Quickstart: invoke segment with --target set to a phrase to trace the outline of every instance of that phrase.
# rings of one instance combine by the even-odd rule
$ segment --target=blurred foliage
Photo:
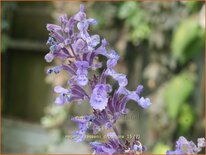
[[[9,33],[8,35],[10,28],[10,14],[9,12],[13,10],[16,6],[16,3],[14,2],[2,2],[2,20],[1,18],[2,25],[1,29],[2,35],[2,42],[1,46],[2,44],[1,49],[2,47],[1,52],[7,51],[6,50],[6,49],[8,45]]]
[[[179,130],[179,135],[185,135],[185,134],[189,129],[190,131],[190,129],[194,123],[195,119],[195,115],[193,107],[187,103],[185,103],[181,106],[180,110],[179,119],[178,118]]]
[[[196,18],[192,16],[182,21],[177,27],[174,33],[172,40],[172,52],[173,56],[177,59],[183,64],[187,62],[190,59],[196,54],[197,54],[204,45],[205,38],[204,33],[204,31],[200,26],[198,22],[197,18]]]
[[[182,104],[186,101],[193,91],[194,89],[194,84],[192,76],[192,74],[187,72],[185,72],[178,75],[177,75],[168,82],[168,85],[165,92],[165,101],[168,114],[170,118],[176,119],[177,116],[179,112],[181,104]]]
[[[168,150],[172,150],[171,149],[169,146],[159,142],[159,143],[156,144],[152,152],[152,154],[166,154],[164,153]]]
[[[118,10],[117,5],[118,4],[112,3],[112,4],[108,2],[103,3],[100,5],[98,5],[98,3],[93,2],[95,3],[91,3],[90,7],[92,7],[93,11],[89,11],[88,16],[92,16],[93,18],[97,19],[98,23],[95,27],[92,28],[96,30],[98,31],[100,29],[101,29],[105,27],[113,26],[115,21],[115,19],[114,19],[116,15]],[[105,9],[102,9],[103,8]],[[108,11],[105,11],[106,10]],[[97,12],[99,13],[96,13]]]
[[[203,2],[193,1],[189,1],[185,3],[184,3],[188,10],[188,12],[192,13],[196,13],[197,12],[201,9]]]
[[[41,120],[42,125],[46,128],[52,128],[57,127],[62,124],[65,120],[67,116],[67,112],[65,108],[65,106],[62,106],[54,105],[53,104],[51,105],[50,106],[46,108],[45,113],[46,111],[46,116],[44,116]]]
[[[150,29],[149,23],[147,21],[145,17],[146,12],[140,7],[138,2],[132,1],[128,1],[130,2],[125,2],[121,5],[119,10],[118,13],[118,17],[125,20],[125,23],[131,31],[130,32],[130,38],[132,41],[136,41],[148,38],[151,30]]]

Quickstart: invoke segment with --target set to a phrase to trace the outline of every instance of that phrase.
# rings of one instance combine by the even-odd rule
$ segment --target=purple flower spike
[[[46,28],[47,28],[48,31],[58,31],[62,29],[60,26],[53,24],[47,24]]]
[[[97,142],[91,142],[90,145],[93,150],[94,150],[94,154],[114,154],[116,151],[116,149],[111,146],[107,145],[103,143]]]
[[[66,14],[64,14],[59,17],[59,21],[62,23],[67,23],[68,19]]]
[[[197,143],[198,147],[198,148],[202,148],[206,146],[206,143],[205,138],[198,138],[197,142],[198,140],[198,145]]]
[[[113,125],[108,114],[106,110],[101,110],[103,111],[95,110],[94,108],[93,117],[94,115],[92,123],[93,134],[98,134],[96,133],[100,132],[102,127],[107,129],[111,129],[113,126]]]
[[[47,24],[47,29],[50,33],[47,42],[50,51],[45,57],[46,61],[50,62],[57,57],[62,63],[61,65],[48,69],[47,73],[49,74],[53,73],[57,74],[64,69],[68,74],[67,84],[69,89],[66,89],[60,86],[55,86],[54,91],[60,95],[55,99],[55,103],[62,105],[62,104],[74,102],[81,103],[84,101],[85,105],[88,101],[93,110],[93,114],[80,117],[73,117],[72,121],[76,123],[78,127],[78,130],[72,133],[73,139],[76,142],[81,142],[85,140],[87,131],[91,130],[95,135],[102,130],[117,131],[114,124],[122,116],[128,113],[129,111],[126,107],[127,102],[130,100],[137,102],[142,108],[148,108],[151,104],[150,99],[139,96],[143,89],[143,85],[139,85],[135,91],[131,91],[126,89],[128,82],[127,76],[124,74],[116,72],[114,69],[120,57],[116,51],[106,47],[109,45],[106,39],[102,39],[98,34],[90,34],[88,30],[90,26],[97,24],[96,20],[91,18],[87,18],[85,11],[84,5],[80,5],[80,12],[69,18],[65,15],[59,16],[60,25],[51,24]],[[146,149],[141,144],[138,138],[125,140],[124,138],[120,140],[117,133],[112,132],[107,135],[107,141],[103,142],[94,142],[90,143],[91,147],[94,151],[95,154],[140,154]],[[111,87],[107,80],[108,75],[118,82],[119,87],[113,93]],[[101,55],[106,58],[106,69],[102,68],[104,62],[100,62],[98,58]],[[204,140],[200,139],[198,141],[198,149],[204,145],[205,145]],[[101,74],[96,75],[98,67],[103,69]],[[182,149],[181,144],[178,151]],[[189,146],[192,147],[192,142]]]
[[[110,68],[108,68],[105,73],[107,75],[113,77],[114,80],[115,78],[116,82],[117,80],[120,87],[125,87],[128,83],[128,81],[126,75],[119,73],[117,73],[114,69]]]
[[[73,117],[71,120],[76,123],[77,123],[79,130],[80,131],[77,131],[73,132],[73,140],[76,142],[81,142],[85,139],[85,135],[88,128],[90,124],[90,119],[87,119],[91,117],[89,116],[83,116],[81,117]]]
[[[86,15],[84,11],[85,11],[84,7],[85,6],[81,4],[80,6],[80,10],[74,17],[75,20],[80,21],[84,20],[86,17]]]
[[[54,43],[54,39],[51,37],[49,37],[46,44],[48,45],[52,45]]]
[[[62,105],[63,104],[71,101],[71,91],[60,86],[56,86],[54,89],[55,92],[60,94],[60,96],[56,98],[55,103],[58,104]]]
[[[80,86],[84,86],[88,83],[88,79],[87,76],[88,72],[87,70],[89,66],[89,63],[86,61],[76,61],[75,64],[77,68],[77,79],[76,77],[77,82]]]
[[[85,74],[79,73],[81,74],[77,74],[77,80],[76,78],[78,85],[83,86],[87,85],[88,81],[87,75]]]
[[[45,60],[48,62],[52,62],[52,60],[53,60],[55,56],[53,54],[49,53],[45,55]]]
[[[85,70],[89,67],[89,63],[86,61],[76,61],[75,63],[76,67],[80,70]]]
[[[53,73],[57,74],[64,68],[61,66],[55,66],[55,67],[48,69],[47,72],[49,74]]]
[[[205,145],[200,145],[196,146],[192,141],[187,141],[187,139],[182,136],[181,136],[176,143],[176,150],[172,151],[167,151],[166,154],[196,154],[201,151],[202,147],[205,147]],[[202,143],[201,144],[205,143],[205,139],[203,138],[199,139],[197,140],[199,140],[198,143],[198,144]]]
[[[106,56],[108,57],[107,66],[108,68],[112,68],[116,65],[118,60],[119,60],[119,55],[113,50],[112,49],[111,53],[110,53]]]
[[[95,154],[116,154],[120,153],[121,146],[117,136],[114,136],[117,134],[113,133],[108,133],[107,135],[108,141],[107,143],[95,142],[91,142],[90,145]]]
[[[85,8],[83,4],[80,4],[80,10],[81,12],[85,12]]]
[[[141,107],[145,109],[149,107],[152,103],[151,103],[149,98],[140,97],[139,94],[142,90],[143,88],[143,86],[141,85],[139,85],[136,90],[137,91],[130,91],[123,87],[119,87],[118,91],[116,91],[120,94],[122,94],[126,96],[127,100],[127,101],[132,100],[138,103]]]
[[[143,85],[139,85],[136,90],[136,93],[139,94],[141,93],[143,89]]]
[[[93,51],[94,50],[94,46],[95,47],[100,43],[100,39],[99,35],[93,35],[93,36],[86,38],[86,41],[88,45],[88,49],[89,51]]]
[[[85,133],[87,131],[83,131],[79,130],[81,131],[76,131],[72,133],[72,137],[74,142],[79,143],[79,142],[83,142],[86,136]]]
[[[127,140],[122,140],[121,143],[116,133],[108,133],[106,137],[108,138],[107,142],[91,142],[90,145],[92,149],[94,154],[142,154],[142,152],[146,150],[146,147],[142,145],[140,141],[136,138],[132,141],[131,142]]]
[[[94,51],[96,55],[99,55],[100,54],[106,57],[107,56],[107,52],[106,47],[108,44],[107,40],[105,39],[104,38],[101,42],[100,48],[99,46],[95,51]]]
[[[145,109],[149,107],[151,104],[150,99],[148,98],[141,97],[140,99],[139,95],[135,92],[137,91],[132,91],[134,92],[130,92],[128,96],[127,95],[128,100],[132,100],[137,102],[141,107]]]
[[[107,92],[110,92],[111,91],[111,87],[109,85],[99,84],[97,85],[96,85],[92,93],[90,100],[90,105],[95,109],[101,110],[105,109],[106,105],[107,107],[108,97]]]
[[[83,39],[78,39],[73,46],[73,48],[76,54],[77,53],[83,53],[85,50],[84,49],[86,45],[85,41],[81,40]]]
[[[140,106],[145,109],[149,107],[151,104],[150,100],[151,99],[142,97],[137,101]]]

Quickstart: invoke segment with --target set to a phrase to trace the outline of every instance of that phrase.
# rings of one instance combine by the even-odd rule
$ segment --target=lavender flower
[[[108,58],[107,62],[107,66],[108,68],[112,68],[116,65],[118,60],[119,60],[119,56],[113,49],[111,52],[107,54],[107,58]]]
[[[62,65],[52,67],[46,72],[49,74],[53,73],[57,74],[63,70],[68,73],[68,85],[66,89],[60,86],[55,87],[54,91],[59,94],[55,101],[56,103],[61,105],[66,103],[87,101],[84,104],[89,104],[93,111],[90,115],[82,116],[81,118],[73,116],[72,121],[76,123],[78,127],[77,131],[73,132],[73,139],[77,142],[81,142],[85,139],[87,131],[93,131],[93,135],[101,132],[103,128],[110,131],[114,129],[114,132],[107,134],[109,135],[106,141],[102,142],[91,142],[90,145],[95,154],[138,154],[143,153],[146,149],[146,147],[142,145],[138,137],[131,139],[119,139],[118,135],[119,135],[115,127],[115,123],[121,116],[126,115],[129,111],[127,108],[127,103],[132,100],[145,110],[151,105],[151,100],[140,95],[143,90],[143,86],[139,85],[136,89],[132,91],[127,89],[128,80],[126,75],[118,72],[114,69],[120,58],[116,51],[108,47],[108,42],[104,37],[102,40],[98,34],[90,34],[88,30],[90,26],[97,24],[96,20],[91,18],[87,18],[84,7],[82,4],[78,13],[68,19],[66,15],[60,16],[59,21],[61,26],[52,24],[47,24],[47,29],[50,33],[50,36],[46,44],[50,46],[50,52],[45,56],[46,62],[52,62],[53,59],[57,58],[62,60]],[[167,151],[167,154],[197,154],[206,144],[204,138],[199,138],[197,145],[183,137],[180,137],[176,144],[176,149],[173,151]],[[100,62],[98,58],[100,55],[105,57],[107,59],[105,64],[106,68],[102,69],[101,73],[96,75],[97,69],[102,68],[104,62]],[[107,78],[111,77],[118,83],[118,87],[116,90],[112,90],[112,86],[108,83]]]
[[[123,151],[120,145],[121,145],[118,139],[119,138],[114,137],[116,138],[109,138],[108,142],[107,143],[99,142],[91,142],[90,145],[95,154],[116,154]]]
[[[150,99],[148,98],[141,97],[139,96],[143,88],[142,84],[141,86],[140,84],[135,91],[130,91],[125,88],[126,87],[121,87],[118,89],[118,93],[121,94],[125,95],[127,97],[127,101],[132,100],[138,103],[138,105],[139,105],[143,108],[145,109],[149,107],[151,104]]]
[[[55,103],[58,104],[62,105],[63,104],[68,103],[74,100],[86,100],[88,97],[87,93],[80,87],[79,86],[74,84],[73,86],[72,84],[70,89],[66,89],[60,86],[56,86],[54,89],[55,92],[61,94],[56,98]]]
[[[81,86],[85,86],[88,82],[88,80],[87,76],[88,72],[87,70],[89,67],[89,63],[86,61],[76,61],[75,64],[77,68],[77,73],[76,71],[77,76],[76,81],[77,79],[77,83]]]
[[[146,150],[146,147],[141,144],[138,138],[136,138],[132,141],[130,142],[127,140],[120,142],[116,133],[112,132],[107,134],[108,141],[106,142],[91,142],[90,145],[92,149],[93,149],[95,154],[139,154]]]
[[[111,92],[111,87],[110,85],[98,84],[97,84],[93,90],[92,95],[91,93],[90,103],[91,107],[93,107],[95,109],[101,110],[105,109],[105,108],[107,105],[108,100],[108,96],[107,92]]]
[[[197,142],[198,140],[198,142],[197,144],[198,148],[202,148],[206,146],[206,143],[205,138],[198,138]]]
[[[48,38],[47,43],[50,47],[50,52],[44,56],[47,62],[51,62],[55,58],[61,59],[63,63],[61,65],[50,68],[47,72],[49,74],[53,73],[58,74],[63,70],[68,73],[68,88],[64,88],[61,86],[55,86],[54,91],[59,94],[54,103],[61,105],[66,103],[86,101],[90,105],[93,110],[93,113],[89,115],[78,117],[73,117],[71,120],[77,124],[78,130],[73,133],[73,140],[76,142],[82,142],[85,138],[88,130],[92,130],[95,135],[103,129],[114,130],[114,131],[107,134],[107,141],[103,142],[91,142],[90,145],[95,154],[142,154],[146,149],[146,147],[142,145],[138,137],[131,139],[119,139],[117,130],[115,126],[116,121],[123,115],[126,115],[129,111],[126,107],[127,102],[131,100],[136,102],[140,106],[145,109],[151,105],[150,99],[140,96],[143,89],[142,85],[138,86],[135,91],[131,91],[126,88],[128,81],[126,75],[116,72],[114,69],[120,57],[114,50],[107,50],[108,43],[106,39],[101,40],[99,34],[89,34],[88,30],[90,26],[97,24],[97,20],[86,17],[84,6],[80,4],[80,11],[76,14],[68,19],[66,15],[60,16],[59,21],[61,26],[53,24],[47,24],[47,29],[50,33],[50,37]],[[197,146],[191,141],[187,141],[184,137],[180,137],[176,144],[176,150],[172,151],[167,151],[167,154],[195,154],[201,151],[201,148],[205,147],[206,143],[204,138],[199,138]],[[99,54],[107,58],[106,67],[100,75],[95,74],[91,75],[88,73],[92,70],[96,71],[97,69],[102,68],[102,62],[97,61]],[[118,82],[119,87],[112,92],[112,88],[110,84],[107,83],[107,79],[108,75]]]
[[[126,75],[119,73],[117,73],[114,69],[110,68],[107,68],[107,70],[105,72],[106,75],[109,76],[110,76],[117,81],[118,81],[118,83],[120,87],[120,88],[125,87],[128,83],[128,79],[127,81]]]
[[[98,111],[100,110],[94,110],[93,114],[94,118],[93,116],[92,126],[93,134],[96,134],[101,131],[102,128],[107,129],[112,129],[113,125],[112,121],[111,123],[110,117],[107,112],[106,110]]]
[[[70,102],[71,100],[71,91],[60,86],[56,86],[54,89],[54,90],[56,93],[60,93],[60,96],[56,98],[55,103],[59,104],[63,104],[67,102]]]
[[[201,151],[202,148],[205,147],[205,140],[204,138],[200,138],[198,139],[198,143],[197,147],[192,141],[187,141],[187,139],[182,136],[181,136],[176,143],[176,150],[172,151],[167,151],[166,154],[196,154]]]
[[[81,117],[73,117],[71,120],[74,122],[78,124],[79,131],[77,131],[73,132],[73,140],[76,142],[82,142],[85,138],[86,135],[85,135],[88,128],[89,128],[90,122],[90,116],[85,116]]]

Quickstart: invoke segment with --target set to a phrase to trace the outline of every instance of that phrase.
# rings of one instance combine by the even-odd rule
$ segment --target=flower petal
[[[149,107],[151,104],[150,99],[148,98],[144,99],[146,98],[142,97],[138,100],[138,103],[141,107],[145,109]]]

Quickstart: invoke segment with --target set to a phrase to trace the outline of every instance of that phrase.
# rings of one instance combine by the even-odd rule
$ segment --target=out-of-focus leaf
[[[183,133],[186,132],[190,129],[194,122],[195,117],[194,119],[195,114],[194,116],[194,111],[192,107],[188,104],[183,104],[180,110],[180,113],[178,121],[179,125],[179,129],[181,134],[185,134]]]
[[[7,21],[2,21],[2,30],[6,31],[8,29],[9,25]]]
[[[144,24],[145,23],[144,18],[144,12],[140,10],[136,12],[134,13],[136,14],[134,14],[128,18],[127,17],[126,24],[134,28],[139,28],[137,27],[141,24]]]
[[[130,36],[131,34],[130,40],[134,41],[132,42],[137,42],[140,40],[148,38],[148,35],[149,37],[151,31],[149,23],[146,19],[145,15],[146,13],[139,5],[137,2],[131,1],[129,2],[125,2],[120,8],[118,16],[121,19],[125,19],[125,23],[128,27],[130,30]]]
[[[164,144],[160,142],[156,144],[152,152],[152,154],[165,154],[167,150],[171,150],[171,148],[167,145]]]
[[[2,41],[1,52],[5,52],[7,47],[8,40],[8,36],[7,35],[3,33],[2,36]]]
[[[53,128],[58,126],[62,124],[65,120],[67,116],[67,112],[63,106],[59,106],[53,105],[52,106],[47,108],[47,112],[48,114],[41,119],[41,124],[46,128]]]
[[[120,8],[119,11],[118,16],[120,19],[124,19],[127,18],[132,15],[137,11],[138,7],[138,6],[137,2],[133,1],[128,1],[130,2],[124,2]]]
[[[191,17],[181,22],[179,26],[176,29],[176,30],[173,35],[171,47],[172,47],[172,55],[177,59],[183,64],[189,59],[193,57],[204,45],[204,32],[202,28],[200,27],[198,22],[195,18]]]
[[[148,25],[146,24],[141,24],[139,25],[133,30],[131,36],[133,41],[134,40],[135,41],[139,39],[144,39],[148,37],[150,33],[150,29]]]
[[[104,26],[109,26],[114,25],[114,18],[115,18],[117,13],[118,13],[117,7],[113,5],[111,4],[113,3],[93,3],[92,9],[90,10],[91,12],[90,11],[91,16],[95,19],[98,19],[98,24],[92,27],[92,28],[96,30],[106,27]],[[105,9],[102,9],[103,8]],[[106,10],[108,11],[105,11]]]
[[[194,89],[194,83],[192,73],[186,72],[184,72],[179,75],[175,76],[171,81],[170,80],[166,88],[165,95],[164,93],[165,99],[166,109],[169,116],[170,117],[174,119],[178,116],[177,115],[179,112],[181,104],[183,104],[190,95]]]
[[[198,1],[187,1],[189,2],[185,2],[186,7],[187,7],[190,12],[195,12],[199,11],[203,3],[204,2]]]

